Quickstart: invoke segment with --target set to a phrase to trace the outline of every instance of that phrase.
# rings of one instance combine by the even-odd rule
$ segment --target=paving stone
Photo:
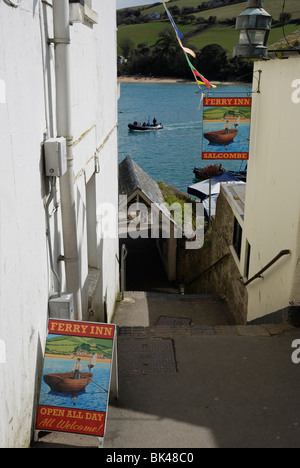
[[[177,372],[173,343],[171,339],[155,338],[121,338],[118,342],[118,365],[120,374],[173,374]]]
[[[227,335],[231,336],[234,335],[238,335],[237,329],[236,326],[216,326],[215,329],[216,334],[219,335]]]
[[[281,335],[283,333],[289,330],[293,329],[293,327],[288,324],[262,324],[261,326],[265,328],[271,336]]]
[[[215,331],[213,327],[202,325],[194,325],[193,328],[193,335],[214,335],[215,333]]]
[[[270,336],[268,330],[262,326],[258,325],[237,325],[236,327],[238,335],[243,336]]]
[[[191,321],[191,319],[189,318],[182,318],[165,316],[161,316],[158,321],[156,326],[169,325],[167,326],[186,325],[190,325]]]

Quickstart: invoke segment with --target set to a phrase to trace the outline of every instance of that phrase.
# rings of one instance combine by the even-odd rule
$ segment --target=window
[[[233,242],[233,246],[236,253],[239,259],[240,259],[241,251],[242,233],[242,229],[239,223],[235,217],[234,223]]]
[[[244,275],[247,279],[249,278],[250,260],[251,250],[251,246],[247,240],[246,242],[246,246],[245,263]]]

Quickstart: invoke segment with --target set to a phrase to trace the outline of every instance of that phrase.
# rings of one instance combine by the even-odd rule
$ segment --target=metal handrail
[[[128,250],[125,244],[123,244],[121,248],[121,270],[120,274],[121,278],[121,287],[122,299],[124,299],[124,292],[126,289],[126,259],[128,252]]]
[[[184,285],[188,286],[195,282],[196,281],[202,276],[209,272],[222,261],[226,258],[232,255],[229,253],[227,253],[219,259],[209,267],[205,270],[203,271],[193,279]]]
[[[252,282],[256,279],[258,278],[262,278],[262,273],[263,273],[267,270],[273,265],[283,256],[291,254],[291,251],[289,250],[282,250],[279,254],[274,257],[270,262],[257,273],[251,278],[245,282],[240,279],[241,283],[245,286],[249,285]]]

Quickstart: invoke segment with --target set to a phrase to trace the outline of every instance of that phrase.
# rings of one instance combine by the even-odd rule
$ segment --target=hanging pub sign
[[[223,159],[224,160],[248,160],[249,156],[250,125],[251,115],[251,98],[247,97],[234,97],[222,98],[218,97],[212,98],[208,97],[204,99],[203,110],[203,131],[202,154],[202,159],[207,160]]]
[[[81,434],[99,437],[100,439],[104,437],[111,380],[116,386],[116,380],[113,374],[116,370],[115,363],[115,341],[116,325],[87,322],[68,321],[56,319],[50,319],[48,329],[38,410],[36,424],[36,431],[47,431]]]

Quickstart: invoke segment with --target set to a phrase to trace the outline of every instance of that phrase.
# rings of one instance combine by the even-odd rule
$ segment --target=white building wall
[[[96,316],[91,316],[92,320],[98,319],[103,320],[104,302],[107,310],[107,319],[111,320],[114,308],[116,294],[118,289],[118,250],[117,227],[114,215],[116,211],[110,213],[110,229],[115,231],[114,239],[101,236],[101,227],[97,221],[97,213],[99,213],[99,205],[110,202],[113,207],[118,207],[118,178],[117,169],[118,165],[117,90],[116,49],[116,9],[114,1],[107,0],[93,3],[93,8],[98,12],[98,24],[91,29],[80,24],[73,24],[71,40],[74,45],[72,52],[72,68],[76,77],[72,82],[73,109],[74,115],[74,170],[77,187],[78,206],[84,206],[86,202],[86,186],[94,176],[95,180],[95,199],[96,197],[94,224],[90,228],[91,232],[96,232],[95,246],[92,239],[88,242],[88,235],[85,216],[77,221],[82,230],[81,245],[84,254],[81,266],[81,275],[83,290],[83,310],[84,318],[88,320],[87,299],[88,250],[90,266],[100,270],[100,276],[96,302],[93,307],[97,309]],[[97,168],[95,175],[95,163]],[[84,208],[81,212],[85,213]]]
[[[0,2],[0,78],[5,84],[6,91],[0,103],[0,156],[1,160],[0,183],[1,196],[0,201],[0,272],[0,338],[3,342],[5,349],[0,360],[0,413],[1,417],[0,446],[5,447],[27,446],[30,441],[32,418],[32,410],[34,402],[37,366],[40,362],[46,331],[47,306],[49,291],[49,275],[45,229],[45,214],[43,204],[42,166],[41,145],[46,130],[39,11],[38,4],[34,12],[32,1],[24,1],[22,8],[16,9],[10,7],[4,2]]]
[[[281,250],[290,249],[291,255],[283,257],[263,275],[263,279],[257,279],[247,287],[249,296],[248,307],[248,321],[279,311],[293,305],[300,305],[299,259],[300,198],[299,159],[300,137],[299,127],[300,117],[300,104],[293,99],[297,91],[294,87],[298,79],[298,95],[300,86],[300,58],[296,55],[286,60],[273,60],[255,63],[253,91],[257,89],[258,70],[261,70],[260,93],[253,93],[250,151],[250,157],[248,168],[241,266],[241,274],[244,271],[246,240],[251,244],[251,254],[249,278],[271,261]]]
[[[0,415],[0,447],[27,447],[30,443],[35,416],[35,412],[48,319],[48,299],[56,289],[49,263],[44,204],[47,193],[43,171],[42,144],[46,137],[56,136],[55,101],[54,45],[47,46],[47,34],[53,37],[52,26],[52,7],[41,1],[23,0],[18,8],[12,8],[5,2],[0,2],[0,155],[1,160],[0,183]],[[115,0],[95,0],[92,5],[99,15],[99,23],[92,28],[79,24],[73,24],[71,35],[72,59],[72,115],[74,127],[74,167],[77,220],[80,256],[83,311],[84,320],[89,318],[87,307],[88,240],[86,215],[87,209],[86,185],[91,178],[95,177],[97,197],[94,201],[95,207],[104,199],[117,204],[117,102]],[[101,270],[102,288],[107,296],[107,316],[111,318],[118,287],[118,270],[117,259],[118,247],[116,226],[116,239],[106,241],[96,236],[98,245],[91,247],[92,256],[98,255],[97,266]],[[50,221],[52,240],[52,248],[55,264],[58,254],[63,254],[60,201],[59,187],[57,183],[57,209],[50,205]],[[64,263],[59,263],[63,289],[65,284]],[[100,171],[95,175],[96,155],[99,162]]]

